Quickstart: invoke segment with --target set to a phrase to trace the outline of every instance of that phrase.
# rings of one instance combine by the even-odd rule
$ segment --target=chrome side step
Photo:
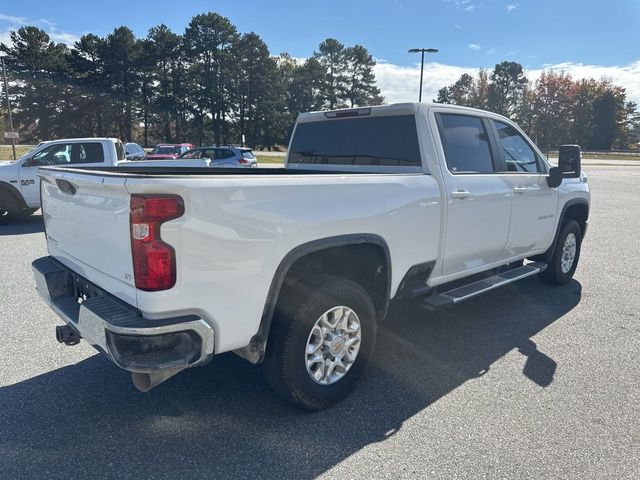
[[[426,297],[422,302],[421,307],[428,310],[435,310],[454,305],[480,294],[542,272],[547,268],[547,264],[542,262],[532,262],[522,266],[461,286],[443,292],[435,293]]]

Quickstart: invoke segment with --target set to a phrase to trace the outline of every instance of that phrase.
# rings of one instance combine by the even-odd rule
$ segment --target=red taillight
[[[243,158],[240,158],[239,160],[238,158],[238,162],[242,165],[248,165],[250,162],[247,160]]]
[[[154,195],[132,195],[130,205],[130,216],[132,256],[136,287],[141,290],[152,291],[166,290],[174,286],[176,279],[176,262],[174,249],[169,245],[163,242],[160,235],[160,228],[162,223],[179,217],[184,214],[184,202],[179,196],[167,195],[158,196]]]

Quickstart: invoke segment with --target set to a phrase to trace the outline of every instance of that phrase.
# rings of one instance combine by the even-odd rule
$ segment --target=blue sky
[[[35,24],[48,31],[55,40],[70,43],[84,33],[108,34],[115,26],[128,25],[138,36],[144,36],[150,27],[164,22],[177,32],[182,32],[194,14],[215,11],[230,18],[240,32],[255,31],[265,40],[273,55],[285,51],[296,57],[308,57],[324,38],[333,37],[348,45],[359,43],[367,47],[380,64],[376,72],[384,94],[394,102],[413,94],[417,57],[406,53],[410,47],[433,47],[441,49],[439,53],[430,57],[425,85],[426,94],[456,78],[462,72],[481,67],[491,67],[501,60],[513,60],[525,65],[534,79],[544,67],[565,71],[575,76],[607,76],[626,87],[631,97],[640,100],[640,0],[429,0],[326,0],[313,2],[297,0],[184,0],[178,1],[150,0],[101,2],[69,0],[45,1],[22,0],[14,2],[3,1],[0,7],[0,40],[6,40],[8,31],[24,24]]]

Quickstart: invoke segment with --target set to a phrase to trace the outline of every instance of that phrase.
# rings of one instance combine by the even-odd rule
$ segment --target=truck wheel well
[[[389,269],[387,257],[383,248],[379,245],[367,243],[359,243],[328,248],[310,253],[296,260],[288,271],[283,284],[283,290],[307,278],[311,275],[322,273],[336,275],[353,281],[363,287],[370,295],[374,304],[379,320],[385,316],[389,301]]]
[[[576,221],[580,227],[582,233],[584,234],[586,228],[586,224],[588,217],[588,206],[583,203],[577,203],[567,207],[564,215],[563,220],[572,219]]]
[[[24,200],[21,195],[15,187],[5,182],[0,182],[0,195],[4,194],[5,195],[11,198],[15,201],[18,206],[23,208],[27,206]]]
[[[385,241],[381,237],[371,234],[349,234],[313,241],[299,246],[287,254],[276,270],[269,292],[258,331],[247,346],[235,351],[238,355],[254,364],[261,363],[264,357],[272,321],[277,304],[285,290],[311,276],[320,273],[340,276],[355,282],[362,286],[372,298],[378,319],[383,319],[389,306],[391,279],[391,265],[389,251]]]

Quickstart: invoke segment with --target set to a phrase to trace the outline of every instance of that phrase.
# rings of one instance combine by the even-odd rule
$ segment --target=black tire
[[[315,411],[330,407],[349,395],[366,369],[373,352],[377,329],[375,308],[369,294],[358,284],[342,278],[328,275],[317,275],[288,289],[279,300],[272,324],[263,367],[263,371],[268,384],[281,396],[296,406],[309,411]],[[305,351],[311,331],[318,318],[335,306],[345,306],[350,308],[357,314],[361,328],[361,343],[356,359],[343,377],[334,383],[323,385],[313,380],[307,369],[305,358]]]
[[[582,237],[581,230],[577,222],[573,220],[568,220],[563,224],[561,232],[550,262],[546,270],[538,275],[544,283],[559,285],[563,285],[569,282],[573,276],[577,267],[580,255]],[[567,272],[563,272],[562,267],[562,262],[563,250],[567,237],[571,234],[575,235],[576,245],[576,249],[574,258],[571,267]]]
[[[5,191],[0,191],[0,225],[3,225],[12,223],[20,216],[21,210],[19,205],[11,194]]]

